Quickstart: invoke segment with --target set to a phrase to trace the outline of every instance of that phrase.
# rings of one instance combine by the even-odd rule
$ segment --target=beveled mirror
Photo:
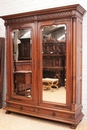
[[[66,33],[67,29],[65,24],[57,24],[59,25],[43,26],[42,29],[42,63],[43,61],[42,66],[42,97],[43,101],[47,101],[52,102],[62,103],[66,104]]]
[[[32,98],[32,86],[31,88],[32,84],[32,38],[31,33],[32,35],[32,29],[30,28],[23,28],[21,29],[15,29],[12,31],[13,47],[13,68],[14,68],[13,72],[14,90],[14,95],[17,96],[21,96],[29,98]]]

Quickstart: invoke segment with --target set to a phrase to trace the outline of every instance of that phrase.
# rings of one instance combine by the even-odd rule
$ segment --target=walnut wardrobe
[[[83,115],[82,110],[82,24],[83,14],[85,13],[85,9],[79,4],[74,4],[76,5],[71,5],[47,9],[29,12],[23,13],[4,16],[1,16],[2,19],[4,19],[6,28],[6,58],[7,62],[6,67],[7,83],[6,104],[5,109],[7,113],[11,112],[15,112],[24,114],[37,117],[63,122],[70,124],[71,128],[75,128],[82,119]]]

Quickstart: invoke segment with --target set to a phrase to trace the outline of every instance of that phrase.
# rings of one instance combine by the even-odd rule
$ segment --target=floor
[[[71,130],[70,127],[70,125],[62,123],[56,122],[51,121],[38,118],[28,116],[14,113],[9,114],[5,114],[5,110],[1,109],[0,110],[0,130]],[[84,117],[75,130],[87,130],[87,118]],[[72,130],[74,130],[73,128]]]
[[[60,103],[64,103],[65,105],[66,101],[66,90],[64,86],[62,87],[61,87],[57,89],[58,88],[54,88],[51,90],[43,90],[43,99],[44,101],[48,101]],[[52,90],[53,90],[53,91],[52,92]]]

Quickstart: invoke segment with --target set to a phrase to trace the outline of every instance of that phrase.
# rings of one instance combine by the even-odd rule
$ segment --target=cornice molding
[[[78,16],[76,17],[82,18],[82,16],[85,12],[86,11],[81,5],[77,4],[73,5],[71,5],[59,7],[47,9],[35,11],[22,13],[18,14],[9,15],[5,16],[1,16],[2,19],[5,20],[5,26],[13,24],[21,23],[19,24],[24,23],[26,22],[26,23],[35,21],[50,20],[55,18],[59,18],[63,19],[62,18],[74,17]]]

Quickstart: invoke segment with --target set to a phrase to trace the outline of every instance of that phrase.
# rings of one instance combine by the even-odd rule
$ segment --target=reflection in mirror
[[[42,99],[45,101],[55,102],[62,103],[66,104],[66,69],[65,71],[66,65],[65,66],[66,60],[66,25],[64,24],[60,24],[62,25],[58,25],[44,26],[42,29],[42,37],[43,35],[42,43],[42,56],[43,62],[42,77],[42,86],[43,90],[42,95],[43,95]]]
[[[32,98],[32,87],[31,89],[32,83],[32,45],[31,32],[31,28],[27,28],[29,29],[16,29],[12,31],[12,35],[13,49],[13,65],[14,71],[13,69],[13,74],[14,80],[13,78],[14,84],[14,95],[17,96],[23,96],[28,98]]]

